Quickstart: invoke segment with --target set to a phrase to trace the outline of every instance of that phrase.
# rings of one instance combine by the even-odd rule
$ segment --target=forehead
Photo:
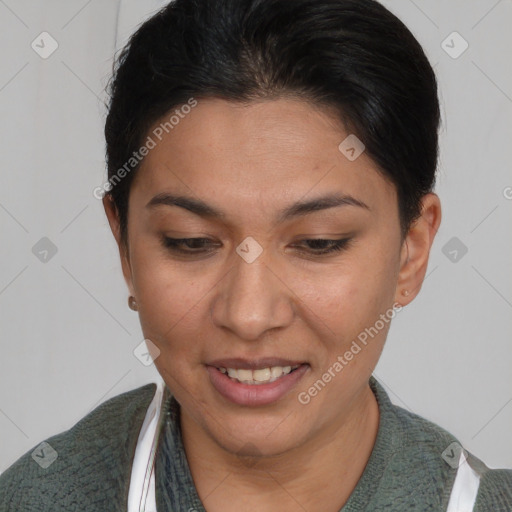
[[[146,155],[132,185],[133,198],[148,201],[155,195],[166,192],[191,196],[202,199],[220,210],[240,211],[255,208],[276,211],[292,201],[334,192],[350,195],[368,204],[376,211],[396,200],[394,187],[377,172],[377,166],[365,152],[352,161],[338,147],[350,135],[332,113],[298,99],[282,99],[241,104],[218,99],[198,99],[195,107],[173,118],[174,124],[165,124],[173,113],[164,115],[148,132],[156,146]]]

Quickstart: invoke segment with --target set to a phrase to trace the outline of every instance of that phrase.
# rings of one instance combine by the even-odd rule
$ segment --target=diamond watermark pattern
[[[441,46],[444,51],[453,59],[457,59],[466,51],[469,46],[468,42],[466,41],[460,33],[455,31],[450,34],[442,41]]]
[[[452,237],[442,248],[442,252],[448,259],[454,263],[458,263],[468,252],[468,248],[460,239],[456,237]]]
[[[253,467],[261,456],[261,452],[256,445],[252,444],[254,443],[246,442],[237,452],[238,458],[239,456],[239,461],[243,467],[248,468]],[[247,455],[250,454],[250,456]]]
[[[350,161],[354,161],[365,151],[365,145],[355,134],[351,134],[341,142],[338,147],[339,151]]]
[[[251,263],[255,261],[263,251],[263,249],[259,243],[255,239],[251,237],[246,237],[242,242],[236,249],[237,254],[239,254],[247,263]]]
[[[459,467],[463,463],[467,460],[467,451],[457,442],[452,442],[442,453],[441,455],[443,459],[448,464],[455,469]],[[463,454],[463,458],[461,460],[461,454]]]
[[[32,41],[31,46],[34,51],[43,59],[47,59],[56,51],[58,47],[58,43],[49,33],[44,31],[40,34]]]
[[[32,252],[42,263],[46,263],[52,259],[58,251],[57,247],[48,237],[42,237],[32,248]]]
[[[58,457],[57,451],[48,443],[44,441],[37,446],[31,455],[34,460],[44,469],[48,468]]]
[[[160,355],[160,350],[150,339],[145,339],[134,349],[133,353],[138,360],[145,366],[149,366],[153,364],[154,360]]]

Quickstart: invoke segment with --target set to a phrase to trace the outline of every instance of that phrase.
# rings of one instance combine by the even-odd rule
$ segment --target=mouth
[[[274,366],[257,369],[251,369],[216,367],[220,372],[227,375],[232,380],[251,385],[261,385],[273,382],[285,375],[287,375],[296,370],[300,367],[300,365],[288,366]]]
[[[310,367],[308,363],[274,358],[269,358],[252,361],[235,359],[213,361],[206,365],[211,384],[218,393],[230,401],[239,405],[250,406],[266,405],[277,401],[290,392],[302,378]]]

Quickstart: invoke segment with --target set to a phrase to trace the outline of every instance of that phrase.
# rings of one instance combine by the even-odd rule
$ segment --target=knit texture
[[[370,380],[370,386],[376,397],[379,406],[380,418],[378,433],[372,453],[360,480],[340,512],[423,511],[446,511],[457,470],[442,459],[443,451],[458,440],[446,431],[433,423],[393,404],[381,384],[372,376]],[[156,463],[156,497],[158,512],[206,512],[193,484],[182,442],[179,405],[172,396],[167,406],[167,417]],[[469,453],[468,461],[473,468],[483,475],[477,503],[473,512],[512,512],[512,470],[491,470],[481,461]]]
[[[89,512],[126,511],[128,490],[132,463],[139,432],[147,409],[156,391],[156,384],[149,384],[110,399],[92,411],[69,430],[51,437],[45,441],[58,453],[57,459],[45,469],[36,460],[42,461],[41,456],[50,449],[37,450],[33,459],[32,454],[39,445],[34,446],[0,476],[0,512],[65,512],[78,511]]]
[[[156,390],[155,384],[149,384],[108,400],[90,413],[69,430],[45,440],[59,455],[45,470],[36,460],[39,453],[42,461],[50,452],[44,448],[32,454],[39,445],[33,447],[0,476],[0,512],[37,512],[82,511],[87,512],[126,511],[129,483],[135,447],[145,414]],[[456,471],[440,455],[456,438],[438,426],[391,403],[387,394],[375,378],[371,377],[370,384],[379,405],[380,419],[376,442],[363,474],[349,499],[340,512],[401,512],[446,511]],[[167,413],[156,462],[156,496],[158,512],[205,512],[194,485],[182,443],[180,425],[180,406],[172,395],[165,405]],[[512,470],[492,470],[470,453],[468,461],[482,476],[474,512],[512,512]]]

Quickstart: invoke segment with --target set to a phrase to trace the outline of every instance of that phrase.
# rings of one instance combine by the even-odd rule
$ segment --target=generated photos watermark
[[[317,381],[305,391],[301,391],[297,397],[300,404],[306,405],[325,388],[327,384],[333,380],[349,363],[358,354],[367,346],[370,337],[372,340],[403,308],[403,306],[395,302],[393,306],[380,316],[373,326],[368,327],[359,333],[356,340],[353,340],[349,349],[345,351],[343,355],[338,355],[336,360],[322,375]]]

